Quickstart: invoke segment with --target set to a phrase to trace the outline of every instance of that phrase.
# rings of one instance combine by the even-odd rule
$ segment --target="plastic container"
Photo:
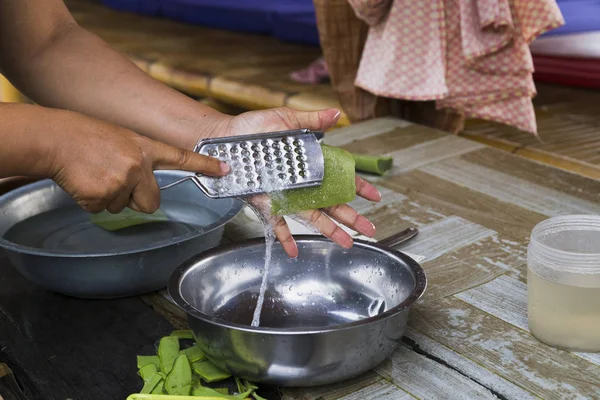
[[[533,229],[528,250],[528,319],[530,332],[541,341],[551,346],[573,351],[592,352],[600,352],[600,216],[586,215],[572,215],[552,218],[542,222]]]

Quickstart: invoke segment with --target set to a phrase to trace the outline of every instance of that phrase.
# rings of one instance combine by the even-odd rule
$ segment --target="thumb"
[[[312,130],[326,130],[334,126],[338,121],[341,115],[339,110],[335,109],[329,109],[317,111],[302,111],[289,108],[285,108],[284,111],[289,116],[292,121],[297,121],[299,125],[297,128],[304,128]]]
[[[161,142],[153,141],[146,151],[152,161],[153,169],[161,169],[166,170],[173,169],[199,173],[210,176],[222,176],[227,175],[230,171],[230,167],[225,163],[215,158],[203,155],[187,150],[170,146]]]

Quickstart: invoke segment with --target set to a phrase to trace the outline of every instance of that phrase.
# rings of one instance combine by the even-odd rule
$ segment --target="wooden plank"
[[[425,166],[422,171],[447,181],[490,196],[505,203],[512,204],[546,216],[555,216],[569,214],[595,214],[600,213],[600,203],[587,200],[537,184],[522,179],[502,172],[460,159],[448,159],[438,163]]]
[[[411,170],[420,168],[430,164],[449,159],[474,151],[484,148],[484,145],[479,143],[453,136],[446,136],[441,138],[429,141],[403,149],[386,153],[386,155],[392,156],[394,161],[394,166],[386,175],[397,175]]]
[[[529,332],[527,316],[527,284],[514,276],[504,275],[482,286],[457,294],[456,297],[471,305],[480,309],[508,323],[525,331]],[[596,365],[600,366],[600,353],[586,353],[574,352],[574,354]]]
[[[467,399],[471,398],[492,399],[498,399],[489,390],[460,373],[421,354],[416,353],[404,346],[400,346],[389,359],[375,368],[376,372],[397,385],[413,396],[420,399]]]
[[[587,398],[596,398],[600,392],[600,368],[572,354],[541,344],[530,335],[497,318],[454,297],[448,297],[434,303],[420,304],[414,308],[410,318],[410,325],[418,331],[507,380],[544,399]]]
[[[446,215],[455,215],[518,240],[528,240],[532,228],[539,222],[547,218],[546,216],[536,213],[514,205],[503,202],[489,195],[478,192],[420,171],[413,171],[409,173],[385,178],[378,183],[406,195],[422,204],[430,207]]]
[[[531,161],[512,155],[503,153],[493,149],[482,149],[481,151],[470,153],[461,157],[465,161],[492,169],[499,172],[503,172],[515,177],[535,184],[544,186],[591,202],[600,203],[600,181],[592,180],[581,175],[551,167],[546,164]]]
[[[354,400],[372,399],[383,400],[408,400],[414,398],[396,386],[385,380],[374,372],[371,371],[357,378],[341,383],[312,388],[295,388],[283,389],[283,400]]]
[[[388,117],[386,118],[377,118],[358,123],[344,128],[336,129],[326,133],[323,140],[323,143],[334,146],[344,146],[356,140],[362,140],[376,136],[386,132],[389,132],[398,128],[404,128],[411,125],[411,123],[397,118]]]
[[[425,226],[420,229],[420,233],[404,250],[417,254],[426,254],[428,261],[434,260],[444,254],[486,238],[496,234],[491,230],[456,216],[452,216]]]
[[[409,327],[405,336],[410,339],[419,350],[434,359],[447,365],[485,387],[496,395],[509,399],[530,400],[538,398],[516,385],[495,374],[469,359],[464,357],[451,349],[439,343]]]
[[[402,128],[398,128],[373,136],[369,134],[362,133],[361,137],[349,143],[340,146],[353,153],[361,154],[380,155],[387,154],[393,151],[409,148],[435,140],[448,137],[447,134],[437,131],[427,127],[416,125],[412,125]]]
[[[517,268],[526,263],[525,250],[522,246],[503,243],[507,240],[501,235],[495,235],[447,253],[435,260],[422,263],[428,278],[428,288],[422,299],[425,303],[441,297],[446,297],[483,284],[492,280],[512,269]]]

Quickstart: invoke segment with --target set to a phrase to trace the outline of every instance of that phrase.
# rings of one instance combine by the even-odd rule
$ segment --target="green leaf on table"
[[[176,330],[171,332],[170,336],[174,336],[179,338],[182,339],[186,339],[193,340],[194,338],[193,334],[191,330]]]
[[[228,372],[224,371],[216,366],[211,362],[207,360],[203,360],[192,364],[192,368],[195,373],[202,378],[205,382],[210,383],[220,381],[228,378],[232,376]]]
[[[172,368],[175,361],[179,356],[180,347],[178,338],[174,336],[168,336],[160,339],[158,350],[158,354],[160,361],[160,368],[163,373],[169,374]]]
[[[148,356],[138,355],[137,358],[137,365],[138,369],[140,369],[149,364],[153,364],[158,368],[160,368],[160,361],[158,356]]]
[[[113,214],[105,210],[99,213],[90,215],[90,219],[92,223],[108,231],[114,231],[137,225],[153,222],[161,222],[169,220],[164,212],[160,209],[151,214],[148,214],[132,210],[132,209],[127,208],[119,213]]]
[[[165,381],[165,388],[168,394],[173,395],[189,395],[192,387],[192,374],[189,361],[185,355],[179,355],[176,359],[170,372]]]
[[[146,379],[144,385],[140,393],[145,394],[149,394],[153,393],[153,391],[162,380],[162,377],[157,373],[153,374],[147,381]]]
[[[152,376],[157,374],[158,370],[155,364],[147,364],[138,370],[138,374],[144,381],[145,382]]]
[[[206,359],[205,358],[205,354],[197,345],[182,350],[181,349],[180,354],[185,354],[188,358],[191,364],[192,363]]]

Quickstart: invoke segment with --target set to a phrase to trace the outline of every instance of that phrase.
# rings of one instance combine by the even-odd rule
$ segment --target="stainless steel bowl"
[[[109,232],[93,224],[90,219],[90,214],[84,211],[58,186],[50,180],[43,180],[18,188],[0,196],[0,248],[3,248],[11,262],[26,279],[47,289],[76,297],[97,298],[111,298],[138,295],[166,287],[170,276],[181,263],[194,255],[216,246],[220,243],[225,224],[241,210],[242,202],[231,199],[213,200],[202,194],[192,182],[183,183],[161,193],[161,208],[168,217],[168,221],[150,223]],[[160,186],[181,178],[187,174],[177,171],[157,171],[155,175]]]
[[[277,243],[273,250],[273,263],[269,275],[269,282],[259,327],[250,327],[262,277],[265,248],[264,239],[255,239],[210,250],[188,261],[174,272],[169,285],[169,293],[176,304],[188,313],[188,321],[198,344],[213,362],[236,376],[255,382],[285,386],[312,386],[333,383],[354,377],[376,366],[392,353],[404,333],[410,306],[420,298],[426,287],[426,276],[421,267],[408,256],[381,245],[357,240],[353,248],[344,249],[320,236],[297,236],[301,255],[296,259],[289,259]]]

